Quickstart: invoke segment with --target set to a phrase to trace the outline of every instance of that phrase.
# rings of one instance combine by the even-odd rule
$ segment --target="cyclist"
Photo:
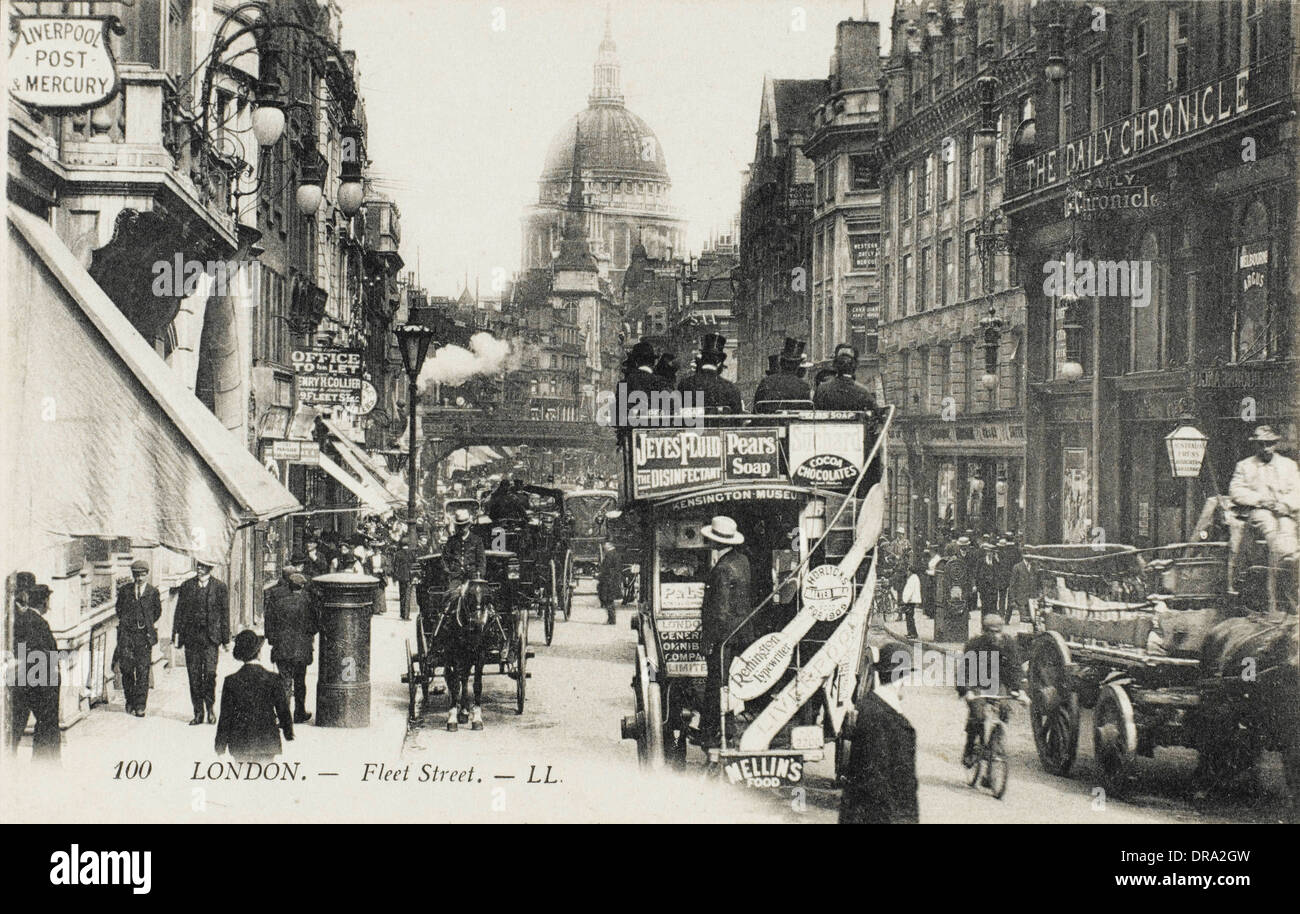
[[[1020,694],[1021,667],[1014,637],[1003,633],[1003,618],[995,612],[988,612],[982,618],[983,632],[965,644],[959,670],[957,693],[967,701],[968,716],[965,728],[966,737],[962,764],[969,768],[976,763],[975,744],[978,737],[983,731],[987,702],[982,699],[1007,694],[1018,698]],[[965,671],[987,673],[988,682],[966,683],[967,676],[959,675]],[[1009,708],[1003,707],[1001,712],[1005,720],[1009,715]]]

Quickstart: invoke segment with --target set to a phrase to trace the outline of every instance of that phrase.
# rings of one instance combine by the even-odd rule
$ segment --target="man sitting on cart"
[[[469,581],[484,578],[486,571],[486,557],[484,544],[472,531],[474,518],[468,509],[456,509],[453,519],[454,532],[443,548],[442,559],[448,580],[448,600],[456,599],[465,594]]]
[[[1297,520],[1300,516],[1300,473],[1295,462],[1275,452],[1280,437],[1269,425],[1259,425],[1249,439],[1256,449],[1256,454],[1236,463],[1229,487],[1229,495],[1239,514],[1257,535],[1265,539],[1269,556],[1271,601],[1276,600],[1280,589],[1285,598],[1283,605],[1294,611],[1295,571],[1297,556]],[[1276,588],[1273,580],[1280,570],[1285,586]]]
[[[969,768],[975,764],[974,748],[977,737],[983,731],[986,702],[981,699],[1008,694],[1017,698],[1020,694],[1021,666],[1014,636],[1003,636],[1003,618],[992,610],[982,617],[982,633],[966,642],[957,669],[957,693],[967,701],[968,715],[965,730],[966,738],[962,764]],[[970,682],[972,678],[981,678],[979,674],[987,674],[988,681]],[[1004,721],[1009,714],[1009,709],[1003,709]]]

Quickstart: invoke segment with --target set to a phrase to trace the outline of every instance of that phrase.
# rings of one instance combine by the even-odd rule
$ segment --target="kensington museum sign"
[[[1181,138],[1196,134],[1243,115],[1249,110],[1248,87],[1251,70],[1247,66],[1231,77],[1223,78],[1171,98],[1159,105],[1136,112],[1079,138],[1011,165],[1018,192],[1030,193],[1106,165],[1118,165],[1131,158]]]
[[[27,17],[15,20],[17,34],[12,40],[8,66],[11,93],[19,101],[44,110],[69,111],[98,107],[112,98],[118,92],[119,82],[108,34],[110,27],[121,28],[113,18],[63,16],[59,17]]]

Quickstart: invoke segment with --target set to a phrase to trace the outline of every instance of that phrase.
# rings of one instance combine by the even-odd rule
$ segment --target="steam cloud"
[[[471,337],[469,350],[458,346],[450,345],[442,347],[427,361],[421,373],[419,381],[422,390],[435,383],[457,385],[477,375],[493,374],[501,371],[510,352],[510,344],[485,332],[478,332]]]

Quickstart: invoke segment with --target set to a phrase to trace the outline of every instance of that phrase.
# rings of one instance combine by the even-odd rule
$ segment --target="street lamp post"
[[[407,530],[408,546],[413,555],[417,545],[416,493],[418,484],[417,437],[418,377],[422,368],[435,334],[433,329],[422,324],[410,323],[394,329],[408,381],[408,432],[409,436]],[[408,610],[410,605],[408,596],[407,604]]]

